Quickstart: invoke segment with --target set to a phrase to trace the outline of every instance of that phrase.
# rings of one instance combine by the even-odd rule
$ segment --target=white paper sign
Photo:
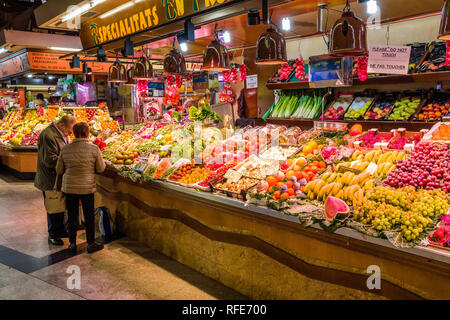
[[[232,169],[230,169],[224,174],[224,178],[227,179],[227,182],[234,183],[236,183],[242,176],[242,174]]]
[[[407,74],[408,70],[410,55],[411,46],[370,46],[369,53],[367,72],[370,73],[398,74]]]
[[[248,89],[257,88],[258,86],[258,82],[257,75],[247,75],[246,82],[246,88]]]

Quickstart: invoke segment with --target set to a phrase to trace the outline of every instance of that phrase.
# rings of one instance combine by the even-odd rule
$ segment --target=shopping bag
[[[56,177],[55,185],[54,186],[53,190],[51,190],[45,191],[45,198],[44,203],[47,213],[50,214],[65,212],[66,210],[66,201],[65,196],[61,191],[57,191],[57,187],[58,177]]]

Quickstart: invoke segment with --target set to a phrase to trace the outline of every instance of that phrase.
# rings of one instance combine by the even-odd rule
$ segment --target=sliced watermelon
[[[347,204],[342,200],[338,198],[332,196],[328,196],[326,199],[325,204],[325,213],[327,220],[333,221],[338,215],[341,216],[347,216],[350,210]]]

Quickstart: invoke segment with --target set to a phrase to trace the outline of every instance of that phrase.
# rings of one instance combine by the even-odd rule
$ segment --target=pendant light
[[[441,14],[441,19],[439,32],[438,39],[441,40],[450,40],[450,12],[450,1],[446,0],[443,6]]]
[[[206,47],[203,53],[203,70],[208,71],[216,71],[220,72],[225,71],[230,69],[228,52],[226,47],[223,45],[219,39],[217,29],[217,24],[215,25],[214,35],[215,39]]]
[[[110,82],[115,82],[119,83],[123,82],[127,82],[126,73],[126,72],[125,68],[123,64],[121,64],[119,60],[117,60],[109,67],[108,80]]]
[[[126,75],[128,80],[125,84],[125,85],[130,86],[137,85],[137,79],[136,81],[133,77],[134,71],[134,66],[132,66],[126,71]]]
[[[261,35],[257,41],[256,46],[256,55],[255,64],[268,65],[274,65],[286,63],[287,61],[286,44],[284,36],[271,26],[266,32]]]
[[[186,71],[186,66],[184,57],[175,47],[175,38],[174,38],[172,50],[167,54],[165,55],[163,65],[164,63],[164,72],[168,74],[178,74],[185,73]]]
[[[368,52],[367,46],[366,27],[364,22],[353,13],[350,9],[350,5],[349,0],[347,0],[346,5],[344,8],[341,18],[336,21],[330,32],[329,52],[331,56],[340,57],[367,55]]]
[[[153,77],[153,70],[152,65],[148,58],[147,57],[143,55],[135,61],[133,68],[132,78],[135,80],[151,80]]]

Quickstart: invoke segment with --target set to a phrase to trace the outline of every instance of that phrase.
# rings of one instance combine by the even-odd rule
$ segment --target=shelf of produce
[[[430,82],[450,81],[450,71],[442,71],[438,72],[432,72],[420,73],[404,75],[392,75],[386,76],[368,77],[366,81],[362,81],[358,79],[354,79],[353,86],[372,85],[384,85],[389,84]],[[272,90],[281,89],[297,89],[314,88],[314,84],[309,82],[286,82],[282,83],[267,83],[266,86],[267,88]]]
[[[115,216],[114,220],[119,231],[199,271],[252,298],[288,299],[308,299],[323,298],[324,291],[330,299],[355,297],[367,299],[376,299],[380,297],[412,299],[422,298],[449,299],[450,295],[447,286],[450,280],[450,253],[432,248],[396,248],[386,240],[367,236],[349,228],[342,228],[333,233],[328,233],[315,226],[305,228],[298,222],[298,218],[269,209],[251,205],[247,206],[242,202],[234,199],[194,190],[165,182],[155,181],[147,183],[134,182],[108,170],[97,177],[96,205],[106,205]],[[381,289],[368,290],[367,285],[367,266],[376,264],[384,275],[381,280]],[[307,285],[310,290],[297,290]]]
[[[3,166],[14,175],[19,178],[25,180],[33,179],[36,172],[37,160],[37,146],[22,146],[15,147],[4,145],[0,145],[0,158],[2,166]]]
[[[373,128],[377,128],[383,131],[389,131],[392,129],[404,128],[410,131],[419,131],[422,129],[429,129],[437,122],[425,122],[403,121],[376,121],[354,120],[344,120],[340,121],[332,120],[329,120],[325,122],[328,122],[348,123],[350,126],[357,123],[362,124],[363,130],[367,130]],[[314,125],[314,120],[292,119],[283,119],[267,118],[267,123],[277,124],[281,125],[292,126],[298,126],[303,129],[311,129]],[[261,125],[265,122],[261,119],[256,122],[257,125]]]

